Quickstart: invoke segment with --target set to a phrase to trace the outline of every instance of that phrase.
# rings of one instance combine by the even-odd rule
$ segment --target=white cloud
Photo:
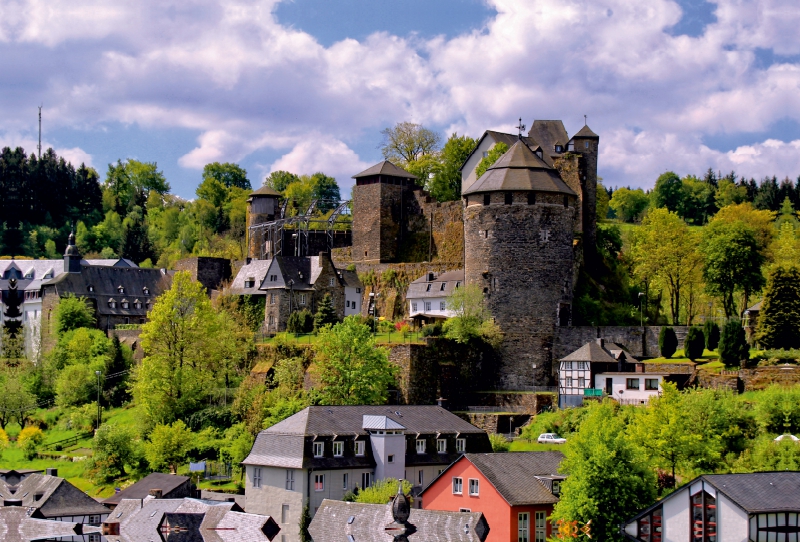
[[[66,148],[55,145],[45,139],[42,143],[43,152],[49,148],[53,148],[57,155],[72,163],[76,168],[82,163],[89,167],[93,167],[93,159],[91,154],[78,147]],[[22,134],[7,132],[5,133],[0,133],[0,148],[9,147],[11,148],[22,147],[29,156],[36,154],[36,150],[38,145],[38,140]]]
[[[299,175],[310,174],[321,171],[336,178],[344,196],[349,190],[353,183],[351,176],[368,168],[373,164],[362,161],[345,143],[320,133],[314,133],[298,142],[291,151],[284,155],[270,165],[270,171],[285,170]]]

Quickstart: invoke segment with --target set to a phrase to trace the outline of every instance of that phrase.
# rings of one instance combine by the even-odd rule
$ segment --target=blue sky
[[[671,168],[683,176],[710,168],[753,176],[800,176],[800,15],[795,0],[441,0],[129,0],[0,0],[0,144],[35,149],[37,105],[44,104],[43,143],[76,162],[86,161],[104,174],[109,162],[129,158],[157,162],[177,194],[191,199],[205,162],[233,160],[246,168],[255,186],[275,168],[308,174],[320,170],[337,177],[347,194],[351,176],[379,160],[380,130],[403,120],[415,121],[447,135],[453,132],[479,137],[486,128],[512,131],[520,115],[528,126],[536,118],[561,118],[571,134],[581,127],[584,113],[601,139],[600,173],[608,185],[652,186],[657,175]]]

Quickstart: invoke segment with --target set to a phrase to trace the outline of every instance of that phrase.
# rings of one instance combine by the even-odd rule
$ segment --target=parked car
[[[554,433],[542,433],[538,438],[536,442],[546,444],[562,444],[566,443],[566,439],[561,437]]]
[[[800,438],[797,437],[791,434],[783,434],[774,439],[776,441],[788,440],[795,441],[795,442],[800,441]]]

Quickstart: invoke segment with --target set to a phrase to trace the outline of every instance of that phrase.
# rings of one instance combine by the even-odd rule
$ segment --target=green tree
[[[428,182],[426,188],[433,198],[440,202],[460,200],[461,195],[461,182],[462,178],[460,169],[476,145],[476,140],[466,136],[460,136],[454,132],[444,145],[441,153],[439,166],[434,172],[434,176]]]
[[[368,327],[360,322],[358,316],[349,316],[341,323],[322,329],[315,351],[315,376],[320,385],[318,389],[320,404],[333,405],[357,405],[384,404],[388,397],[388,388],[395,383],[397,367],[389,362],[387,349],[375,347],[375,342]]]
[[[596,211],[597,221],[605,221],[608,217],[609,211],[610,195],[602,183],[597,183]]]
[[[234,163],[224,163],[214,162],[204,166],[202,177],[204,181],[208,179],[212,178],[224,185],[226,188],[235,187],[250,191],[252,189],[251,184],[247,177],[247,171]]]
[[[135,436],[130,427],[118,424],[103,424],[96,430],[92,443],[92,455],[88,469],[91,476],[96,482],[105,484],[126,476],[125,466],[129,465],[131,471],[136,471],[140,466],[142,454]]]
[[[300,334],[305,333],[310,333],[314,328],[314,317],[308,309],[303,309],[292,313],[287,320],[287,331],[290,333]]]
[[[705,347],[705,338],[701,329],[696,326],[691,326],[687,332],[684,342],[684,352],[686,357],[693,361],[701,357]]]
[[[183,421],[179,420],[169,425],[158,424],[153,430],[144,446],[145,457],[153,471],[162,471],[168,469],[170,473],[176,473],[178,466],[186,461],[188,452],[193,440],[193,435]]]
[[[704,323],[703,330],[705,341],[705,347],[710,351],[716,350],[719,343],[720,335],[720,330],[718,325],[713,320],[708,320]]]
[[[739,204],[744,203],[747,199],[747,190],[745,186],[736,185],[731,179],[724,178],[720,180],[715,199],[717,205],[720,209],[731,204]]]
[[[727,366],[735,366],[747,361],[749,358],[749,347],[747,343],[744,329],[738,319],[731,319],[725,325],[722,330],[718,348],[720,360]]]
[[[336,208],[341,198],[339,187],[335,179],[326,175],[321,172],[317,172],[311,175],[310,181],[312,185],[312,197],[318,200],[317,207],[322,213],[326,213]]]
[[[162,172],[158,170],[156,162],[142,162],[131,159],[124,162],[118,160],[117,165],[109,164],[104,185],[104,202],[111,205],[106,209],[115,211],[119,214],[124,214],[131,203],[135,204],[137,199],[146,200],[150,190],[164,195],[170,191],[170,186]]]
[[[721,300],[726,317],[731,318],[736,312],[734,297],[735,292],[741,291],[745,299],[753,292],[757,291],[765,284],[761,269],[765,259],[760,250],[753,228],[740,221],[729,223],[713,220],[705,229],[701,250],[704,255],[703,275],[708,293]]]
[[[406,167],[427,155],[434,155],[439,152],[441,143],[441,136],[437,133],[418,124],[407,122],[399,122],[393,127],[382,130],[383,141],[380,148],[384,158],[393,162],[402,167]]]
[[[678,212],[683,206],[684,195],[683,184],[680,178],[673,172],[669,171],[660,175],[657,180],[652,195],[653,208],[665,208],[672,212]]]
[[[491,319],[491,315],[485,305],[483,293],[478,285],[466,285],[455,289],[447,299],[446,305],[448,309],[453,312],[454,316],[446,321],[443,326],[443,331],[446,337],[460,343],[467,343],[475,339],[482,340],[496,347],[502,339],[502,335],[499,329]]]
[[[59,335],[78,328],[90,328],[94,326],[95,320],[94,313],[84,298],[79,298],[68,292],[66,296],[60,299],[54,313],[55,331]]]
[[[658,340],[660,352],[663,357],[668,359],[672,357],[677,350],[678,342],[674,329],[671,327],[662,327],[660,331]]]
[[[611,400],[590,405],[577,433],[569,439],[562,469],[567,476],[561,487],[561,499],[554,507],[552,518],[585,523],[591,521],[593,539],[606,541],[623,541],[619,533],[619,525],[641,509],[651,504],[656,498],[656,476],[641,453],[626,437],[624,420],[616,414]]]
[[[632,190],[629,188],[622,187],[615,190],[609,202],[609,206],[615,213],[617,217],[624,222],[633,222],[641,216],[648,207],[650,200],[648,196],[643,190],[639,189]]]
[[[476,179],[481,177],[504,153],[508,151],[509,148],[507,144],[500,142],[497,143],[488,151],[487,156],[483,157],[476,168]]]
[[[332,325],[338,323],[338,318],[334,307],[332,298],[330,294],[326,293],[320,301],[318,305],[317,311],[314,316],[314,330],[320,330],[328,325]]]
[[[283,193],[290,184],[300,181],[300,177],[293,173],[286,171],[279,170],[271,173],[266,178],[263,184],[281,193]]]
[[[800,348],[800,269],[794,266],[790,267],[777,266],[770,274],[764,294],[763,302],[758,318],[758,326],[755,339],[762,347],[772,349],[785,349]]]
[[[504,453],[510,451],[510,443],[506,440],[505,436],[498,434],[490,434],[489,437],[491,446],[494,453]]]
[[[388,504],[394,496],[397,495],[400,485],[400,481],[394,478],[387,478],[382,480],[378,480],[368,488],[361,488],[354,502],[376,504]],[[411,491],[411,483],[406,480],[402,480],[402,490],[405,495],[409,495]]]

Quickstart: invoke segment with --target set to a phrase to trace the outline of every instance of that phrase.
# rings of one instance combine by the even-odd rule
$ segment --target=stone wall
[[[762,390],[774,384],[787,385],[791,386],[800,383],[800,366],[794,365],[781,365],[783,366],[760,367],[749,369],[743,369],[739,371],[739,377],[742,382],[741,387],[742,391],[749,391]]]
[[[188,271],[194,280],[199,282],[209,291],[220,289],[223,282],[229,281],[232,276],[231,260],[225,258],[207,257],[194,257],[182,259],[175,263],[175,271]]]
[[[455,414],[466,421],[490,434],[506,434],[517,433],[518,429],[524,426],[531,420],[531,416],[526,414],[501,414],[465,412],[458,412]]]
[[[106,331],[109,338],[117,337],[121,343],[126,345],[132,349],[135,362],[139,362],[144,358],[144,353],[140,341],[141,329],[127,329],[119,330],[114,329]]]
[[[404,225],[408,219],[404,215],[406,203],[411,196],[407,187],[379,182],[353,187],[353,245],[352,256],[354,261],[379,262],[388,262],[395,261],[398,248],[404,237]]]
[[[555,359],[559,359],[569,354],[589,342],[599,337],[603,338],[608,342],[615,342],[623,345],[635,356],[659,357],[658,337],[662,326],[645,326],[644,341],[642,337],[642,328],[637,326],[578,326],[574,327],[557,327],[553,349],[553,355]],[[675,329],[678,340],[678,349],[683,348],[683,342],[688,326],[670,326]]]

